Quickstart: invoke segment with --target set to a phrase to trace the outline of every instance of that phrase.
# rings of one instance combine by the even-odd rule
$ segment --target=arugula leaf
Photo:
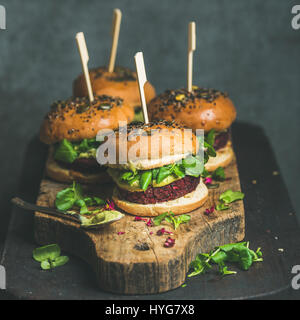
[[[204,147],[206,150],[204,153],[204,163],[206,163],[208,161],[209,157],[214,157],[216,156],[216,152],[213,146],[214,145],[215,137],[215,130],[213,129],[206,134],[205,133],[204,142],[200,141],[200,148]],[[203,142],[203,146],[202,144]]]
[[[249,242],[242,242],[238,243],[227,244],[222,246],[217,247],[209,253],[201,254],[197,255],[195,260],[191,262],[190,266],[193,270],[191,274],[187,275],[190,277],[199,274],[203,273],[208,270],[210,262],[218,265],[219,273],[223,275],[235,274],[237,272],[228,270],[228,268],[225,264],[225,262],[235,263],[243,270],[248,270],[254,261],[255,262],[262,261],[261,255],[262,256],[261,250],[259,247],[255,252],[249,248]]]
[[[220,274],[224,276],[225,275],[235,274],[237,273],[236,271],[232,271],[228,270],[228,267],[223,265],[219,265],[219,270]]]
[[[166,212],[154,218],[153,221],[154,225],[158,226],[158,225],[162,224],[161,223],[169,213],[170,212]]]
[[[248,242],[240,242],[238,243],[232,243],[223,245],[218,247],[221,250],[225,252],[228,252],[232,250],[233,248],[238,247],[245,247],[247,243]]]
[[[211,157],[216,157],[216,152],[212,145],[208,144],[205,140],[204,143],[204,148],[205,148],[208,150],[206,151],[208,156]]]
[[[152,176],[153,180],[156,180],[157,176],[159,172],[159,168],[156,168],[152,169]]]
[[[175,228],[175,231],[178,226],[177,220],[175,220],[175,218],[173,216],[169,215],[168,214],[165,218],[165,219],[168,223],[173,224],[174,230]]]
[[[205,256],[201,254],[198,254],[195,259],[195,260],[190,263],[190,268],[192,268],[194,270],[187,276],[190,277],[205,273],[210,269],[211,269],[211,265],[209,263],[209,259],[211,258],[208,258]]]
[[[196,165],[196,158],[192,156],[189,157],[184,159],[182,159],[182,166],[185,168],[191,167],[195,167]]]
[[[94,202],[93,198],[89,197],[84,197],[83,199],[84,203],[88,206],[92,206],[94,203]]]
[[[256,251],[257,252],[255,252],[258,258],[262,258],[262,254],[260,246]]]
[[[73,207],[74,204],[76,200],[74,196],[74,192],[73,188],[67,188],[57,193],[56,197],[55,204],[58,209],[62,211],[65,211]]]
[[[56,197],[55,204],[58,209],[62,211],[65,211],[71,208],[77,203],[78,206],[81,206],[81,202],[78,200],[82,200],[83,196],[82,195],[82,189],[80,185],[73,182],[73,183],[72,187],[71,187],[64,189],[57,193]]]
[[[78,182],[77,184],[74,180],[73,185],[74,195],[76,199],[83,199],[83,192],[82,187]]]
[[[76,183],[74,181],[72,187],[69,187],[58,192],[56,196],[55,204],[58,209],[62,211],[67,211],[67,210],[72,208],[72,207],[76,206],[80,208],[80,214],[86,214],[90,213],[87,206],[100,205],[104,205],[105,201],[97,197],[86,197],[83,195],[83,191],[81,185]]]
[[[139,174],[135,175],[134,177],[127,181],[129,185],[133,185],[135,182],[140,180],[141,175]]]
[[[219,250],[221,251],[219,251],[211,257],[211,259],[214,263],[219,264],[225,261],[226,261],[227,257],[227,256],[226,252]]]
[[[249,251],[252,257],[253,262],[263,261],[262,257],[262,253],[261,252],[259,247],[255,253],[253,250],[249,249]]]
[[[252,257],[250,252],[248,248],[244,247],[245,248],[233,248],[233,251],[238,253],[239,257],[239,261],[238,262],[240,267],[244,270],[248,270],[252,264]]]
[[[43,261],[42,261],[40,265],[41,267],[41,269],[46,270],[48,270],[52,268],[51,260],[49,261],[50,260],[45,260]]]
[[[176,217],[182,222],[180,223],[186,223],[190,221],[191,217],[192,216],[184,214]]]
[[[121,175],[120,180],[126,180],[124,181],[132,179],[134,176],[134,175],[132,171],[128,171],[126,172],[125,172]]]
[[[82,199],[77,199],[74,204],[75,206],[82,207],[86,205],[86,202]]]
[[[181,178],[185,177],[185,172],[182,170],[181,170],[180,166],[176,165],[175,165],[173,169],[173,173],[178,177]]]
[[[59,256],[60,256],[61,251],[59,246],[56,244],[51,244],[49,245],[44,246],[34,249],[33,252],[33,257],[36,261],[41,262],[48,259],[53,260],[54,260]]]
[[[63,139],[57,146],[54,153],[54,158],[61,161],[65,162],[70,163],[74,162],[80,155],[82,153],[88,153],[88,157],[95,157],[96,151],[96,150],[102,142],[96,140],[96,138],[92,138],[90,139],[83,139],[82,141],[78,142],[73,142],[66,140],[68,139]],[[84,158],[87,155],[83,155]]]
[[[224,169],[222,167],[218,167],[212,174],[212,178],[217,181],[224,181],[226,179]]]
[[[80,207],[80,214],[88,214],[89,212],[89,211],[85,203]]]
[[[60,256],[56,258],[53,262],[53,266],[56,267],[61,266],[65,264],[69,261],[69,257],[67,256]]]
[[[224,245],[220,247],[221,250],[226,252],[227,254],[227,260],[230,262],[238,262],[239,266],[244,270],[248,270],[252,263],[252,256],[250,250],[247,246],[247,242],[240,242],[242,243]]]
[[[147,189],[150,184],[152,180],[152,171],[150,170],[148,171],[146,171],[142,173],[141,178],[139,182],[140,186],[144,191],[147,190]]]
[[[211,177],[211,175],[209,171],[207,171],[204,167],[204,169],[201,175],[203,178],[210,177]]]
[[[48,270],[56,267],[61,266],[65,264],[69,261],[69,258],[66,256],[60,256],[53,260],[48,259],[41,262],[41,268],[44,270]]]
[[[96,205],[105,205],[106,202],[102,199],[98,197],[93,197],[93,200]]]
[[[242,200],[244,197],[244,193],[243,193],[239,191],[235,191],[235,192],[230,189],[220,195],[219,199],[223,201],[226,204],[228,204],[238,200]]]
[[[78,155],[73,146],[72,143],[65,139],[63,139],[55,151],[54,156],[55,159],[58,160],[65,162],[70,163],[74,162]]]
[[[88,210],[86,202],[82,199],[79,199],[75,201],[74,205],[80,207],[80,214],[84,214],[89,213],[89,210]],[[92,205],[93,202],[91,198],[90,198],[92,202],[90,202],[91,204],[89,205]]]
[[[161,167],[159,170],[156,180],[157,184],[159,184],[161,182],[168,176],[172,173],[171,168],[173,166],[168,165],[168,166]]]
[[[195,165],[192,167],[186,167],[185,170],[185,174],[190,176],[199,177],[202,173],[204,169],[204,163],[199,158],[199,156],[195,156],[197,157],[194,157],[195,161]]]
[[[161,215],[154,218],[153,221],[155,225],[160,225],[163,220],[165,220],[169,223],[172,224],[175,230],[179,227],[180,224],[189,222],[191,218],[190,216],[185,214],[177,216],[173,215],[175,214],[171,212],[166,212]]]
[[[59,246],[56,244],[51,244],[44,246],[40,247],[33,250],[33,258],[37,261],[42,263],[40,265],[43,270],[47,270],[51,269],[55,267],[61,266],[68,262],[69,258],[66,256],[60,256],[61,251]]]
[[[79,145],[78,147],[78,151],[81,152],[87,152],[90,148],[89,144],[87,139],[83,139]]]
[[[216,130],[212,129],[205,135],[205,141],[211,146],[213,146],[215,141],[215,131]]]
[[[219,211],[225,210],[229,209],[229,206],[224,204],[225,203],[220,203],[216,205],[216,210]]]
[[[225,210],[229,209],[229,208],[228,204],[238,200],[242,200],[244,197],[244,193],[237,191],[235,192],[230,189],[220,195],[219,200],[220,198],[220,203],[216,205],[216,210],[219,211]]]

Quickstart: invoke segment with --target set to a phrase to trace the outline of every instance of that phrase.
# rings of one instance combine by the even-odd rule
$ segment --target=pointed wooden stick
[[[144,90],[144,86],[147,81],[143,56],[143,52],[139,52],[134,56],[135,60],[136,68],[138,80],[139,89],[143,112],[144,117],[144,121],[146,124],[149,123],[147,108]]]
[[[195,51],[196,47],[196,31],[195,33],[196,26],[195,22],[190,22],[188,28],[188,60],[187,79],[187,89],[190,93],[192,90],[192,83],[193,65],[193,51]]]
[[[76,39],[80,56],[83,70],[84,75],[88,91],[89,98],[90,102],[94,101],[94,98],[91,83],[88,69],[88,65],[89,57],[86,45],[85,38],[83,32],[80,32],[76,34]]]
[[[121,21],[122,15],[120,9],[114,9],[113,20],[112,31],[112,35],[113,41],[112,39],[112,44],[109,62],[108,70],[109,72],[113,72],[114,70],[116,57],[118,44],[119,34]]]

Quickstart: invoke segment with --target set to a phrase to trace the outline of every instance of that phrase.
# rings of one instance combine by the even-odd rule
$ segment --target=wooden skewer
[[[112,44],[109,62],[108,70],[109,72],[113,72],[114,70],[116,57],[118,44],[119,34],[121,21],[122,15],[120,9],[114,9],[113,19],[112,30],[112,35],[113,41],[112,39]]]
[[[196,26],[195,22],[190,22],[188,28],[188,60],[187,79],[187,89],[190,93],[192,90],[192,82],[193,64],[193,52],[195,51],[196,47],[196,33],[195,28],[196,30]]]
[[[91,83],[89,74],[88,65],[89,57],[87,48],[84,35],[83,32],[80,32],[76,34],[76,39],[80,56],[83,70],[84,75],[88,91],[89,98],[90,102],[94,101],[94,98]]]
[[[143,56],[143,54],[142,52],[138,52],[134,57],[136,66],[138,82],[139,87],[140,97],[142,105],[143,113],[144,117],[144,121],[146,124],[149,123],[147,108],[144,90],[144,86],[147,81]]]

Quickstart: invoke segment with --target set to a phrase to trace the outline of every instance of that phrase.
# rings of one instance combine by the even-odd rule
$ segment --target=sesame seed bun
[[[149,118],[152,120],[158,120],[162,119],[171,121],[174,120],[181,123],[194,130],[199,129],[203,129],[206,131],[213,129],[220,131],[229,128],[236,117],[236,110],[231,100],[228,95],[219,91],[212,89],[206,89],[195,87],[193,87],[193,91],[189,93],[186,89],[172,90],[167,90],[162,94],[153,99],[148,106]]]
[[[159,167],[176,162],[186,157],[191,154],[196,154],[199,149],[199,144],[195,135],[190,130],[187,132],[183,130],[188,129],[173,121],[159,121],[155,122],[132,124],[127,127],[127,132],[123,132],[119,130],[115,131],[116,135],[116,139],[111,142],[116,148],[116,154],[117,164],[106,164],[110,167],[128,169],[133,165],[140,170],[146,170]],[[134,161],[130,156],[135,148],[136,159]],[[124,158],[125,156],[128,161],[124,164],[119,160]],[[127,147],[122,148],[124,145],[124,138],[127,139]],[[134,136],[136,132],[139,136]]]
[[[120,199],[120,196],[118,192],[117,188],[115,188],[112,198],[115,203],[118,207],[126,212],[134,215],[141,216],[154,217],[166,212],[171,211],[176,215],[187,213],[192,211],[203,205],[207,199],[208,195],[208,190],[204,183],[201,181],[197,187],[193,192],[187,194],[182,197],[169,201],[159,203],[151,204],[139,204]]]
[[[232,147],[231,141],[228,141],[227,145],[223,148],[220,149],[216,151],[216,157],[210,157],[208,161],[205,165],[205,169],[210,172],[214,171],[215,170],[219,167],[225,167],[229,165],[233,159],[234,157],[234,153]]]
[[[65,139],[72,141],[79,141],[85,138],[94,138],[100,129],[113,129],[118,127],[119,121],[127,121],[128,123],[132,121],[134,117],[134,113],[131,107],[125,104],[121,98],[112,97],[104,95],[100,96],[95,95],[94,100],[91,104],[87,97],[78,98],[74,99],[72,98],[65,101],[59,101],[53,104],[50,111],[45,117],[40,129],[40,140],[47,144],[53,144]]]
[[[122,98],[126,104],[133,108],[141,105],[138,85],[136,72],[134,72],[126,68],[116,67],[113,73],[108,72],[106,67],[98,67],[100,68],[91,69],[89,72],[93,92],[98,95],[104,95],[117,96]],[[82,74],[76,78],[73,83],[73,95],[76,97],[88,96],[88,93],[84,77]],[[148,102],[155,97],[156,93],[154,87],[148,81],[144,87],[146,101]]]

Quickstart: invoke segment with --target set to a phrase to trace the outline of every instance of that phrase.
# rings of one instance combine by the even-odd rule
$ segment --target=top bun
[[[187,128],[173,121],[159,121],[155,122],[151,122],[147,124],[141,123],[132,124],[127,127],[127,132],[122,128],[115,130],[116,138],[111,144],[116,144],[116,164],[106,164],[111,167],[124,168],[130,168],[133,166],[137,169],[142,170],[146,170],[159,167],[176,162],[186,157],[191,154],[196,154],[199,150],[199,144],[196,137],[191,130],[186,130]],[[127,162],[123,161],[127,158]]]
[[[189,93],[186,89],[172,90],[168,90],[155,98],[148,105],[149,118],[152,120],[158,120],[162,119],[169,120],[175,120],[194,130],[199,129],[206,131],[213,129],[220,131],[229,128],[236,117],[236,110],[231,100],[226,93],[221,92],[214,89],[206,89],[193,86],[193,91]]]
[[[89,73],[93,92],[98,95],[102,95],[102,94],[121,97],[128,106],[132,107],[136,107],[141,105],[138,85],[137,78],[137,74],[129,69],[121,67],[116,67],[113,73],[108,72],[106,67],[100,67],[98,68],[89,70]],[[76,97],[88,96],[88,93],[85,80],[82,74],[73,82],[73,95]],[[148,81],[144,87],[146,101],[148,102],[155,97],[156,93],[154,87]]]
[[[85,138],[94,138],[100,129],[114,129],[118,127],[120,121],[132,122],[135,114],[130,106],[123,104],[123,99],[116,97],[112,97],[104,95],[100,96],[94,95],[94,100],[91,104],[87,97],[78,98],[55,102],[51,107],[51,109],[45,117],[40,129],[40,140],[47,144],[53,144],[64,139],[71,141],[79,141]]]

